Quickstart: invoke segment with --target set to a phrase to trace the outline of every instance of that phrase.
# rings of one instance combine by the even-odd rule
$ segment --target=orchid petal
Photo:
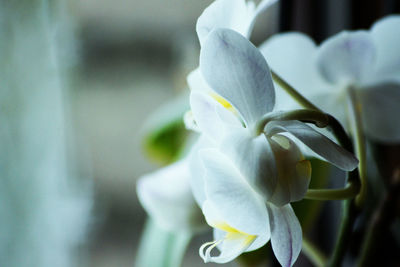
[[[249,21],[249,17],[247,5],[245,0],[215,0],[211,5],[206,8],[197,20],[196,29],[201,46],[203,45],[209,33],[213,30],[217,28],[228,28],[236,31],[244,35],[247,33],[248,29]]]
[[[214,227],[214,241],[203,244],[199,251],[202,258],[206,262],[226,263],[234,259],[243,252],[254,250],[264,245],[270,239],[270,233],[267,232],[260,236],[252,235],[239,231],[224,222],[218,210],[212,205],[210,201],[205,201],[202,207],[202,209],[209,225]],[[221,251],[220,255],[214,257],[210,255],[211,251],[215,246]],[[268,220],[262,223],[268,223]]]
[[[398,34],[400,26],[400,16],[396,15],[392,15],[378,21],[374,24],[371,30],[371,35],[374,41],[377,51],[377,57],[376,68],[379,73],[382,74],[395,71],[398,74],[400,74],[400,55],[398,52],[400,45],[400,34]]]
[[[265,11],[270,7],[278,1],[276,0],[262,0],[254,10],[254,7],[251,11],[250,6],[248,9],[250,14],[249,17],[249,21],[248,25],[247,32],[248,33],[244,34],[245,37],[250,38],[252,32],[256,21],[257,17]],[[253,3],[255,2],[248,2],[248,7],[251,3],[255,4]]]
[[[256,8],[253,1],[237,0],[215,0],[210,6],[205,9],[199,18],[196,25],[196,29],[201,46],[202,45],[210,32],[215,29],[220,28],[225,28],[233,30],[241,34],[247,38],[249,38],[254,27],[255,22],[258,16],[271,6],[277,2],[277,0],[262,0]]]
[[[297,259],[302,247],[302,230],[299,222],[293,210],[289,204],[282,207],[278,207],[272,204],[267,204],[268,212],[270,217],[271,237],[271,242],[272,248],[276,257],[280,263],[284,267],[289,267],[293,265]]]
[[[194,229],[200,226],[200,210],[197,206],[192,194],[189,182],[188,162],[183,160],[144,176],[138,180],[137,189],[138,197],[142,205],[150,215],[162,227],[168,230]]]
[[[196,69],[189,73],[189,74],[187,77],[187,82],[189,86],[190,90],[195,91],[205,92],[206,93],[212,91],[212,90],[204,79],[201,72],[199,68],[196,68]]]
[[[358,161],[353,154],[352,154],[335,143],[331,140],[309,126],[304,123],[297,121],[274,121],[267,124],[266,128],[266,132],[268,136],[272,136],[275,134],[283,132],[288,132],[298,139],[307,146],[313,151],[329,162],[341,169],[347,171],[351,171],[357,167]]]
[[[311,93],[318,92],[326,89],[327,85],[325,81],[321,78],[315,63],[317,51],[317,46],[311,38],[304,34],[292,32],[274,35],[261,45],[259,49],[266,59],[270,67],[287,82],[295,87],[307,96]],[[279,104],[279,99],[278,97],[281,90],[276,90],[277,96],[277,104]],[[290,99],[290,97],[286,97],[285,100]]]
[[[323,77],[329,82],[333,84],[360,81],[367,76],[371,75],[376,58],[376,52],[372,38],[366,31],[351,32],[343,32],[328,39],[322,43],[318,51],[317,62],[319,69]]]
[[[327,90],[323,90],[316,92],[309,96],[309,100],[314,103],[319,107],[326,113],[333,115],[340,123],[346,129],[350,129],[350,124],[348,118],[348,113],[347,104],[345,100],[346,96],[344,95],[345,91],[338,87],[334,87],[328,86]]]
[[[361,104],[361,111],[364,129],[367,136],[380,142],[389,143],[396,143],[400,142],[400,116],[397,115],[400,114],[400,83],[394,83],[390,82],[372,86],[356,90]]]
[[[225,220],[221,214],[213,205],[209,200],[204,201],[204,202],[202,206],[202,210],[207,223],[209,225],[212,227],[217,228],[218,225],[221,225],[226,224]],[[219,238],[215,239],[217,240],[221,239]]]
[[[273,194],[269,200],[269,202],[273,203],[278,206],[282,206],[291,202],[302,200],[308,189],[311,177],[311,165],[309,161],[304,159],[299,149],[293,141],[282,135],[277,134],[272,137],[270,143],[274,152],[276,160],[278,172],[278,183]]]
[[[271,197],[277,184],[278,175],[277,174],[275,158],[270,145],[265,135],[260,135],[257,137],[251,137],[246,129],[242,129],[242,131],[237,131],[227,134],[221,142],[220,149],[222,151],[232,160],[249,183],[258,192],[267,200]]]
[[[212,262],[223,264],[229,262],[233,260],[246,250],[252,243],[255,239],[255,236],[249,236],[238,233],[228,233],[224,238],[218,241],[210,242],[204,244],[200,247],[199,252],[201,256],[205,263]],[[217,246],[221,252],[218,256],[211,256],[212,249]]]
[[[273,70],[290,84],[296,87],[304,96],[308,97],[312,96],[316,93],[320,93],[330,89],[330,85],[325,82],[319,73],[315,63],[317,48],[313,40],[303,33],[288,33],[278,34],[270,38],[260,46],[260,50],[266,59],[272,70]],[[299,108],[301,107],[287,92],[278,85],[276,92],[276,103],[275,110],[287,110]]]
[[[219,213],[225,223],[234,228],[250,235],[257,235],[264,234],[269,231],[268,225],[264,222],[269,218],[261,196],[256,193],[245,180],[232,162],[223,154],[216,149],[201,150],[201,156],[206,172],[205,178],[206,188],[206,198]]]
[[[253,44],[241,35],[231,30],[225,29],[218,29],[210,33],[201,50],[200,57],[200,68],[206,81],[214,91],[224,98],[233,105],[242,116],[247,126],[251,126],[258,121],[258,119],[266,113],[272,110],[275,102],[275,95],[272,80],[268,66],[263,56]]]
[[[248,252],[256,250],[265,245],[270,239],[270,231],[267,231],[263,234],[257,236],[257,237],[245,251],[246,252]],[[269,230],[269,222],[267,221],[263,223],[266,224],[268,224],[268,230]]]
[[[270,232],[266,232],[265,234],[257,236],[248,248],[244,251],[242,252],[248,252],[256,250],[265,245],[270,239]],[[217,228],[214,228],[213,232],[214,240],[219,240],[223,239],[226,234],[226,232]],[[269,224],[268,220],[266,223]],[[217,247],[220,248],[219,244]]]
[[[241,123],[235,115],[210,96],[200,92],[192,91],[190,97],[190,102],[192,110],[193,115],[195,119],[197,125],[201,131],[203,133],[212,140],[217,141],[221,140],[227,130],[237,127],[242,127]]]
[[[203,164],[200,157],[199,151],[202,149],[209,148],[213,146],[213,142],[203,135],[201,135],[197,141],[193,146],[188,156],[189,169],[190,173],[190,185],[195,199],[200,208],[206,199],[205,190],[205,185],[204,178],[205,172]]]

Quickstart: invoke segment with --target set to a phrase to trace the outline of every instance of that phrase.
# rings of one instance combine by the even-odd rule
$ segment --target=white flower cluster
[[[400,143],[400,117],[395,115],[400,113],[400,55],[399,51],[400,43],[400,15],[391,15],[376,22],[369,31],[363,30],[350,32],[344,31],[326,40],[318,47],[307,35],[299,33],[288,33],[275,35],[260,46],[260,50],[263,54],[272,68],[310,100],[325,111],[335,116],[348,130],[351,126],[346,108],[349,90],[353,90],[357,99],[357,107],[361,112],[364,131],[369,138],[382,143]],[[289,99],[282,90],[278,90],[278,103],[281,109],[295,108],[295,103]]]
[[[297,33],[277,35],[258,48],[249,41],[255,19],[266,8],[276,1],[264,0],[258,5],[244,0],[216,0],[200,16],[197,23],[197,33],[201,45],[200,66],[189,75],[191,114],[185,118],[189,128],[199,132],[200,137],[187,157],[167,168],[142,178],[138,185],[138,195],[144,207],[160,224],[172,229],[192,229],[200,225],[193,223],[195,202],[201,209],[208,225],[214,229],[214,241],[206,243],[200,248],[200,256],[207,262],[225,263],[234,259],[242,253],[260,248],[270,240],[275,255],[282,266],[292,266],[300,253],[302,242],[302,230],[290,202],[302,200],[308,190],[311,174],[311,166],[296,143],[301,143],[325,160],[346,172],[357,168],[358,161],[353,155],[308,125],[297,120],[270,121],[260,131],[258,124],[265,116],[278,109],[294,109],[297,105],[281,92],[276,95],[267,60],[273,69],[312,100],[318,99],[317,105],[331,113],[347,124],[340,102],[346,100],[341,96],[347,88],[363,89],[358,90],[366,119],[366,132],[379,139],[400,138],[398,123],[392,128],[387,118],[397,121],[390,113],[398,108],[400,92],[399,84],[400,60],[387,55],[394,49],[381,39],[400,45],[400,35],[391,35],[390,31],[400,23],[399,17],[388,18],[376,24],[370,32],[342,33],[328,40],[318,48],[309,38]],[[211,252],[216,246],[221,253],[212,257]]]

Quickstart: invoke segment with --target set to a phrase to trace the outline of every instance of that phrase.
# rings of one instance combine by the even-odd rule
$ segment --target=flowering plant
[[[305,35],[294,33],[273,36],[258,48],[249,40],[256,18],[276,1],[264,0],[257,6],[251,1],[237,0],[216,0],[199,17],[196,28],[201,47],[199,67],[189,74],[188,81],[190,89],[190,111],[185,114],[186,127],[199,135],[197,141],[182,160],[150,176],[142,177],[138,187],[139,198],[152,217],[175,231],[182,229],[199,230],[193,220],[194,202],[200,208],[207,224],[213,229],[214,240],[203,244],[198,251],[205,262],[228,263],[244,253],[258,249],[270,241],[273,253],[282,266],[293,266],[301,250],[317,265],[325,265],[325,260],[319,251],[304,238],[300,222],[290,203],[305,199],[324,200],[345,200],[345,218],[330,262],[333,266],[341,264],[346,248],[346,236],[364,204],[366,195],[366,156],[364,136],[384,142],[398,142],[400,123],[388,119],[391,113],[399,108],[399,54],[393,48],[400,40],[389,33],[400,24],[398,17],[387,18],[375,24],[370,32],[362,31],[338,34],[324,42],[319,48]],[[308,189],[313,171],[309,157],[316,157],[348,173],[346,188],[337,189]],[[350,136],[354,138],[356,148],[355,157]],[[214,248],[218,248],[220,255],[211,255]],[[326,129],[331,132],[328,138]]]

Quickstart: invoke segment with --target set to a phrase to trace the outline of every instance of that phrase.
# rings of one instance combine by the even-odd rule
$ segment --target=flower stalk
[[[366,168],[366,157],[365,142],[365,138],[363,132],[363,126],[362,124],[360,110],[356,103],[357,102],[354,89],[350,86],[347,91],[349,99],[350,114],[350,118],[352,119],[354,125],[352,130],[354,131],[353,135],[355,146],[355,154],[359,160],[359,164],[358,168],[360,181],[361,185],[359,194],[356,198],[356,202],[357,206],[361,206],[363,204],[365,197],[367,193]]]
[[[271,75],[274,81],[282,88],[294,99],[301,105],[305,108],[313,110],[321,111],[322,112],[318,107],[313,104],[307,99],[302,95],[288,83],[283,79],[274,71],[271,68]]]
[[[309,189],[306,194],[304,198],[306,199],[317,200],[343,200],[350,199],[356,197],[359,192],[360,187],[357,183],[351,182],[349,182],[347,186],[345,188],[341,189]]]
[[[344,201],[342,210],[343,209],[340,227],[339,228],[338,236],[334,250],[327,266],[332,267],[341,266],[344,257],[346,252],[351,238],[353,226],[358,213],[355,203],[354,199]]]
[[[327,259],[325,255],[307,238],[303,236],[302,251],[314,265],[318,267],[322,267],[326,265]]]
[[[360,211],[356,204],[355,198],[343,201],[342,216],[340,223],[337,241],[333,252],[328,265],[330,267],[340,266],[343,260],[351,239],[353,226],[358,215]],[[353,170],[354,171],[348,173],[348,180],[349,184],[354,183],[359,185],[359,173],[357,169]]]
[[[370,224],[362,247],[361,252],[360,260],[358,264],[358,267],[371,266],[371,262],[373,262],[375,258],[378,247],[382,243],[385,230],[389,228],[396,216],[396,212],[392,212],[397,209],[400,190],[400,169],[397,169],[393,175],[393,180],[379,206],[374,213]]]

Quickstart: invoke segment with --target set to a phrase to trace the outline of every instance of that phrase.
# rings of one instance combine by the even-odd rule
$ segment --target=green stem
[[[302,250],[302,251],[314,265],[318,267],[322,267],[326,265],[327,260],[326,256],[313,244],[305,237],[303,237]]]
[[[328,129],[336,138],[340,145],[348,151],[354,154],[354,150],[352,142],[343,127],[338,120],[331,115],[328,115],[329,119],[329,125]]]
[[[306,199],[317,200],[343,200],[353,198],[359,193],[359,188],[358,184],[350,182],[345,188],[341,189],[309,189],[306,194],[304,198]]]
[[[396,217],[396,212],[393,211],[397,211],[399,207],[400,181],[400,168],[394,174],[393,180],[384,198],[381,202],[379,206],[375,211],[370,222],[368,229],[368,231],[362,246],[360,260],[358,266],[362,267],[371,266],[376,266],[379,262],[376,257],[379,250],[379,246],[381,246],[383,242],[384,237]]]
[[[334,267],[341,266],[343,260],[351,239],[353,226],[358,215],[360,211],[356,206],[355,202],[355,198],[344,201],[343,206],[342,213],[342,217],[340,223],[338,235],[334,249],[328,265],[330,267]],[[359,174],[357,169],[356,169],[348,173],[348,184],[354,184],[360,186]]]
[[[281,87],[294,99],[301,105],[305,108],[314,110],[321,111],[320,109],[313,104],[303,96],[289,84],[284,80],[275,72],[271,69],[271,74],[274,81]]]
[[[342,266],[342,262],[350,242],[352,231],[353,225],[358,213],[355,203],[354,199],[344,201],[343,205],[343,209],[340,227],[339,226],[339,231],[338,236],[334,250],[328,265],[330,267],[335,267]]]
[[[340,266],[343,260],[351,239],[353,226],[357,217],[360,212],[356,205],[356,201],[354,198],[344,201],[343,205],[342,216],[340,223],[338,237],[336,242],[335,247],[329,262],[328,266],[333,267]],[[332,116],[330,116],[330,128],[335,136],[338,140],[341,145],[348,151],[353,153],[353,148],[352,143],[341,124]],[[349,186],[354,185],[359,191],[361,186],[360,183],[360,173],[358,168],[348,173],[347,181]],[[360,162],[363,160],[361,158]]]
[[[362,128],[362,123],[360,111],[359,107],[355,104],[357,103],[355,93],[353,88],[349,87],[347,91],[349,96],[350,118],[352,118],[354,126],[353,127],[354,132],[353,136],[356,149],[356,155],[359,160],[359,165],[358,167],[361,186],[359,194],[356,199],[357,206],[361,206],[364,202],[367,191],[366,166],[366,158],[365,139]]]

